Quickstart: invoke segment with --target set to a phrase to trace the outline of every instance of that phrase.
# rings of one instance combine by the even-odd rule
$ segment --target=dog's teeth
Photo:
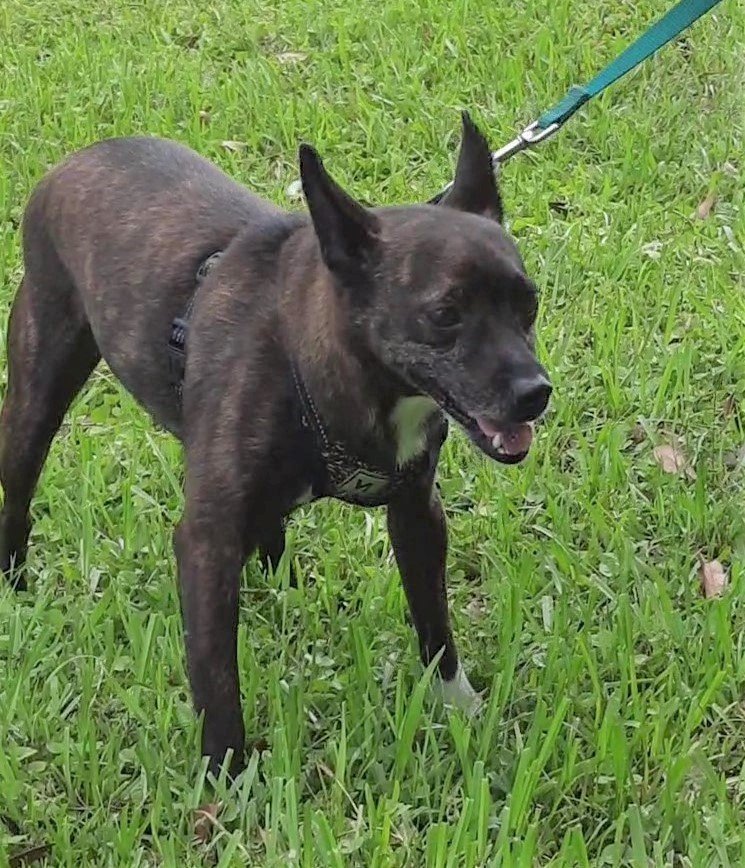
[[[498,451],[502,447],[502,436],[500,432],[494,435],[491,446]]]

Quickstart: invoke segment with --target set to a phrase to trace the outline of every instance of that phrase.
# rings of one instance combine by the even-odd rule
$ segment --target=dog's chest
[[[325,429],[316,426],[312,421],[314,407],[310,405],[303,419],[304,428],[315,435],[316,446],[312,490],[312,497],[332,497],[354,504],[366,506],[379,506],[388,503],[399,490],[433,473],[441,445],[447,433],[446,423],[431,398],[414,397],[400,400],[391,413],[384,428],[387,432],[385,445],[374,459],[347,444],[335,441],[327,436]]]
[[[363,459],[337,444],[331,444],[323,453],[323,482],[319,485],[314,484],[313,490],[322,496],[330,496],[354,504],[366,506],[377,506],[387,504],[401,488],[428,473],[436,456],[436,450],[426,449],[401,466],[392,461],[390,465]]]
[[[399,399],[390,415],[390,422],[396,438],[396,466],[403,466],[420,456],[427,449],[429,428],[428,423],[430,418],[438,409],[436,403],[430,398],[422,395]]]

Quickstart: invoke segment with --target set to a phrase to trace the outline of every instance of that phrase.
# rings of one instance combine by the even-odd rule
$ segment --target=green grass
[[[266,582],[253,562],[245,570],[239,661],[248,734],[258,748],[234,790],[211,793],[199,758],[198,733],[187,690],[170,534],[181,507],[179,446],[149,422],[103,369],[77,403],[51,453],[34,506],[29,592],[17,596],[0,587],[0,867],[31,846],[48,845],[48,865],[539,866],[743,866],[745,859],[745,471],[728,456],[744,442],[745,336],[743,177],[745,9],[727,0],[686,36],[585,110],[553,141],[509,163],[502,182],[513,230],[542,291],[541,351],[555,382],[554,409],[526,466],[507,470],[481,460],[457,435],[445,449],[440,475],[450,517],[452,610],[462,655],[489,703],[473,724],[438,707],[425,686],[381,514],[321,503],[299,513],[289,536],[302,583],[291,591],[283,574]],[[299,140],[316,143],[332,171],[361,198],[380,203],[423,201],[451,177],[460,108],[469,107],[497,145],[609,59],[668,6],[667,0],[584,3],[579,0],[463,0],[417,4],[400,0],[226,0],[217,3],[5,0],[0,11],[0,297],[3,322],[22,269],[17,227],[28,193],[49,166],[73,149],[110,135],[149,132],[184,140],[260,193],[286,204]],[[702,600],[697,575],[698,560],[717,558],[728,568],[731,586],[722,600]],[[651,450],[677,437],[696,469],[696,480],[662,473]],[[193,808],[217,800],[225,803],[210,841],[193,841]],[[711,190],[718,200],[707,220],[691,216]]]

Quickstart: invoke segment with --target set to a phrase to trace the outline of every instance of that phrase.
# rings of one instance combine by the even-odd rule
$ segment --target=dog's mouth
[[[484,416],[471,416],[455,409],[451,406],[445,410],[466,432],[473,443],[483,452],[491,458],[505,464],[517,464],[524,460],[528,454],[533,440],[534,422],[527,422],[516,424],[498,425]]]
[[[452,399],[441,393],[430,393],[445,413],[455,420],[465,431],[473,443],[490,458],[505,464],[518,464],[528,455],[532,443],[534,431],[534,420],[518,423],[501,423],[494,421],[483,415],[476,414],[472,415],[459,408]]]
[[[469,426],[465,429],[473,441],[488,455],[503,463],[513,464],[521,462],[528,454],[533,441],[534,425],[532,421],[498,427],[485,417],[477,415],[474,419],[476,426]]]

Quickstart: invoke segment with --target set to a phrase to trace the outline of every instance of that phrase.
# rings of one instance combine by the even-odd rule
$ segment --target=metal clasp
[[[495,167],[517,153],[545,140],[555,133],[559,128],[559,124],[553,123],[544,129],[538,128],[538,121],[535,121],[527,127],[514,139],[498,150],[492,153],[492,162]]]

